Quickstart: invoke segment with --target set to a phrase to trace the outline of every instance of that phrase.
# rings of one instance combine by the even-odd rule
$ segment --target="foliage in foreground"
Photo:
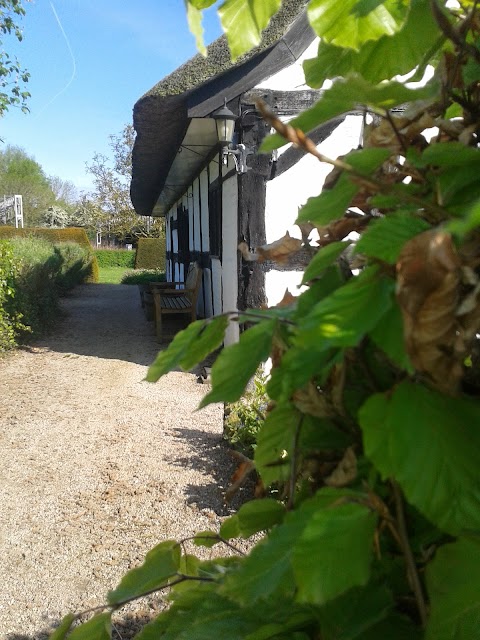
[[[182,542],[163,541],[108,594],[105,610],[71,632],[70,640],[101,640],[110,636],[110,612],[143,595],[169,586],[170,608],[142,630],[136,639],[222,640],[452,640],[477,638],[480,609],[480,430],[480,301],[480,152],[478,146],[480,103],[480,13],[475,3],[464,0],[454,7],[424,0],[371,2],[310,0],[308,8],[311,25],[322,38],[317,58],[304,63],[309,85],[319,87],[327,77],[337,78],[313,107],[286,126],[260,108],[279,133],[264,142],[265,151],[283,145],[286,138],[319,157],[303,133],[362,104],[366,114],[375,116],[365,132],[364,148],[337,160],[318,157],[335,167],[322,193],[308,201],[298,216],[305,244],[312,229],[320,238],[304,276],[305,292],[268,311],[243,314],[251,324],[236,344],[222,351],[212,370],[212,389],[202,403],[237,401],[260,362],[271,356],[274,367],[266,389],[273,404],[257,437],[254,462],[265,487],[277,492],[249,503],[224,522],[219,532],[200,532],[194,543],[231,552],[231,540],[267,532],[248,554],[203,561],[184,551]],[[147,378],[153,382],[177,365],[187,370],[221,345],[229,318],[225,316],[196,322],[180,333],[151,366]],[[236,55],[249,48],[280,2],[226,0],[219,9]],[[434,64],[437,74],[425,86],[413,88],[391,78],[417,69],[420,77],[426,63]],[[272,261],[294,250],[290,237],[249,256]],[[191,23],[214,0],[188,0]],[[53,637],[65,638],[76,618],[68,615]],[[346,253],[351,231],[360,237]],[[408,103],[400,114],[392,109]]]

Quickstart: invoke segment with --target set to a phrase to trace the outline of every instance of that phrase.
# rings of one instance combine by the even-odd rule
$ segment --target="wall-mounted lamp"
[[[243,144],[233,145],[233,139],[235,124],[237,117],[227,106],[226,97],[224,106],[215,111],[211,116],[215,121],[219,143],[222,147],[223,164],[227,164],[228,159],[228,155],[232,155],[234,160],[237,173],[246,173],[248,169],[246,162],[247,156],[253,154],[253,150],[249,149]]]

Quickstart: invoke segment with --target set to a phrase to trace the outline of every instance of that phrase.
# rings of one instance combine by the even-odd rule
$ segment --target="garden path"
[[[227,511],[223,503],[223,490],[231,472],[232,463],[222,442],[222,411],[218,405],[193,413],[207,389],[191,373],[173,372],[156,384],[144,382],[146,371],[158,351],[152,324],[146,321],[140,307],[137,287],[124,285],[82,285],[63,301],[64,316],[52,335],[0,360],[0,448],[2,459],[0,470],[0,573],[3,583],[0,589],[0,638],[7,640],[41,640],[65,612],[82,610],[103,603],[106,594],[129,568],[140,563],[148,550],[163,539],[180,539],[200,530],[216,528]],[[162,603],[150,597],[138,608],[119,612],[116,624],[123,639],[128,638],[138,619],[150,616]]]

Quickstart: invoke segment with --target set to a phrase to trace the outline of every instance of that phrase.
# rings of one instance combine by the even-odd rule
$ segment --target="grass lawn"
[[[99,267],[99,283],[118,284],[120,283],[122,277],[127,269],[124,267]]]

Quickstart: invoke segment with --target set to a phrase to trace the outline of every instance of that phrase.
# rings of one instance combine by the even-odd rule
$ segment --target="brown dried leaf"
[[[292,238],[288,232],[282,238],[272,243],[257,248],[258,258],[259,262],[269,261],[269,260],[279,263],[288,261],[289,257],[300,249],[302,245],[302,239]]]
[[[232,476],[230,485],[225,493],[225,502],[229,502],[243,485],[246,481],[251,473],[255,470],[255,463],[238,452],[231,451],[231,454],[236,458],[242,460]]]
[[[371,216],[358,214],[357,216],[349,215],[333,222],[327,226],[317,227],[319,238],[318,242],[319,246],[325,246],[333,242],[342,240],[352,232],[359,232],[365,228],[371,220]]]
[[[287,289],[286,290],[283,298],[276,306],[276,308],[279,308],[288,307],[297,302],[297,298]]]
[[[329,401],[325,394],[312,382],[309,382],[307,386],[302,389],[295,392],[292,398],[295,406],[303,413],[322,418],[327,417],[332,415],[332,409]]]
[[[248,262],[258,261],[259,257],[257,253],[253,252],[250,251],[249,247],[246,242],[241,242],[238,246],[238,250],[239,250],[244,260]]]
[[[357,459],[353,447],[348,447],[342,459],[334,470],[324,481],[326,485],[339,488],[340,487],[344,487],[350,484],[357,476]]]
[[[404,333],[407,352],[416,369],[429,375],[438,386],[447,390],[454,390],[462,374],[455,345],[458,326],[456,314],[459,298],[459,287],[461,280],[461,263],[449,234],[432,230],[420,234],[405,244],[397,263],[397,298],[402,311],[404,323]]]
[[[307,244],[308,240],[308,238],[312,230],[315,229],[315,225],[312,224],[308,222],[304,222],[306,223],[297,223],[297,225],[301,231],[302,239],[305,244]]]

